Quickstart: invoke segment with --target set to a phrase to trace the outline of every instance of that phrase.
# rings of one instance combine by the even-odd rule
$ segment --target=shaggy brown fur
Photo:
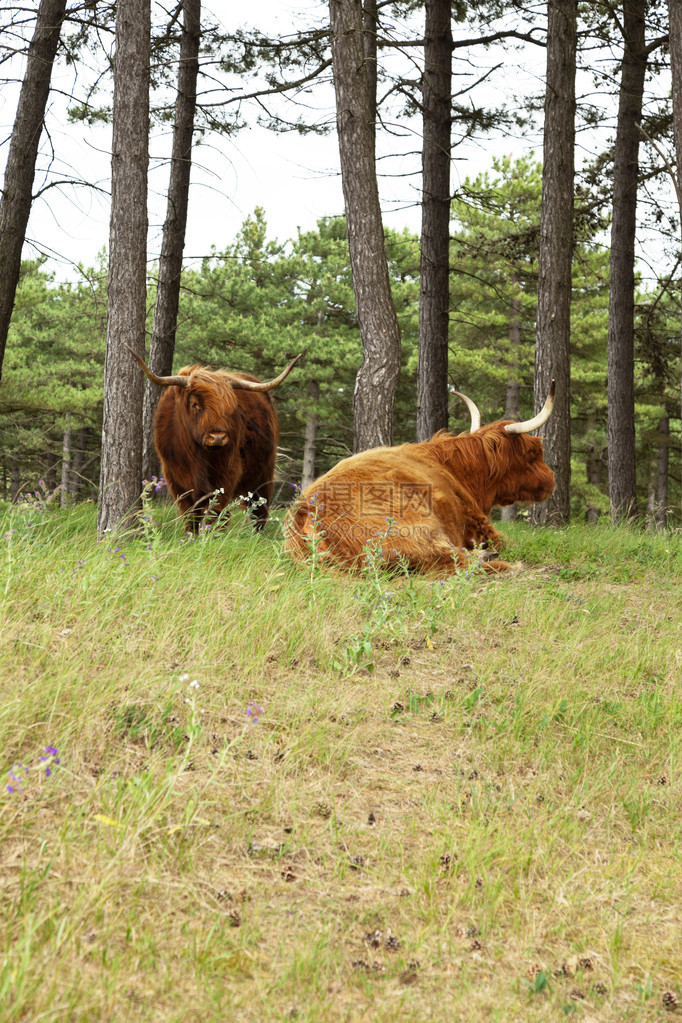
[[[483,426],[472,434],[454,436],[442,431],[426,442],[368,450],[345,459],[304,490],[288,514],[285,526],[285,548],[297,559],[309,558],[313,547],[322,561],[349,570],[358,570],[367,551],[366,544],[380,543],[384,562],[388,565],[404,562],[413,570],[451,573],[472,563],[468,552],[483,545],[499,551],[504,542],[487,518],[493,505],[508,505],[518,501],[537,502],[547,499],[554,489],[554,476],[543,460],[541,439],[525,434],[510,435],[504,431],[506,420]],[[488,571],[503,571],[511,567],[504,561],[484,560],[482,566]]]
[[[180,369],[178,376],[190,376],[191,384],[187,389],[173,385],[166,388],[160,399],[155,420],[155,443],[170,492],[184,513],[191,513],[191,523],[195,529],[213,491],[222,489],[213,506],[218,512],[239,496],[253,495],[248,504],[264,497],[265,503],[252,507],[256,528],[261,529],[267,520],[273,485],[279,430],[273,400],[268,393],[234,389],[230,382],[236,378],[256,380],[252,375],[221,370],[213,371],[198,364]]]

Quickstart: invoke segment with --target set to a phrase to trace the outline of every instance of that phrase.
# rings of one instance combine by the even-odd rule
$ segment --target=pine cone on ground
[[[675,1011],[678,1005],[678,997],[674,991],[666,990],[663,994],[662,1001],[665,1008],[670,1011]]]

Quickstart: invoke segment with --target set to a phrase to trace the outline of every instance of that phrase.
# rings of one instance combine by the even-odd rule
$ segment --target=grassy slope
[[[549,531],[510,527],[511,557],[524,563],[512,578],[457,578],[447,581],[338,578],[296,568],[283,557],[275,524],[259,539],[237,524],[229,533],[189,542],[169,517],[143,539],[96,544],[92,507],[5,517],[0,555],[0,736],[5,766],[0,801],[0,875],[3,953],[0,983],[1,1020],[402,1020],[646,1020],[666,1016],[663,995],[680,996],[682,636],[682,539],[604,528]],[[28,766],[20,792],[5,791],[16,763]],[[48,779],[39,758],[49,744],[60,750]]]

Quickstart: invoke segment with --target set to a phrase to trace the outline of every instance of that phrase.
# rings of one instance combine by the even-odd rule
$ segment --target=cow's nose
[[[227,441],[227,432],[210,432],[205,435],[204,442],[205,446],[224,446]]]

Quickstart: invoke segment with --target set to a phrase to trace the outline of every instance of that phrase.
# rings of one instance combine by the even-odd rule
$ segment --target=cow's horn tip
[[[549,396],[553,398],[555,396],[555,392],[556,386],[555,379],[552,379],[550,386],[549,392]]]

